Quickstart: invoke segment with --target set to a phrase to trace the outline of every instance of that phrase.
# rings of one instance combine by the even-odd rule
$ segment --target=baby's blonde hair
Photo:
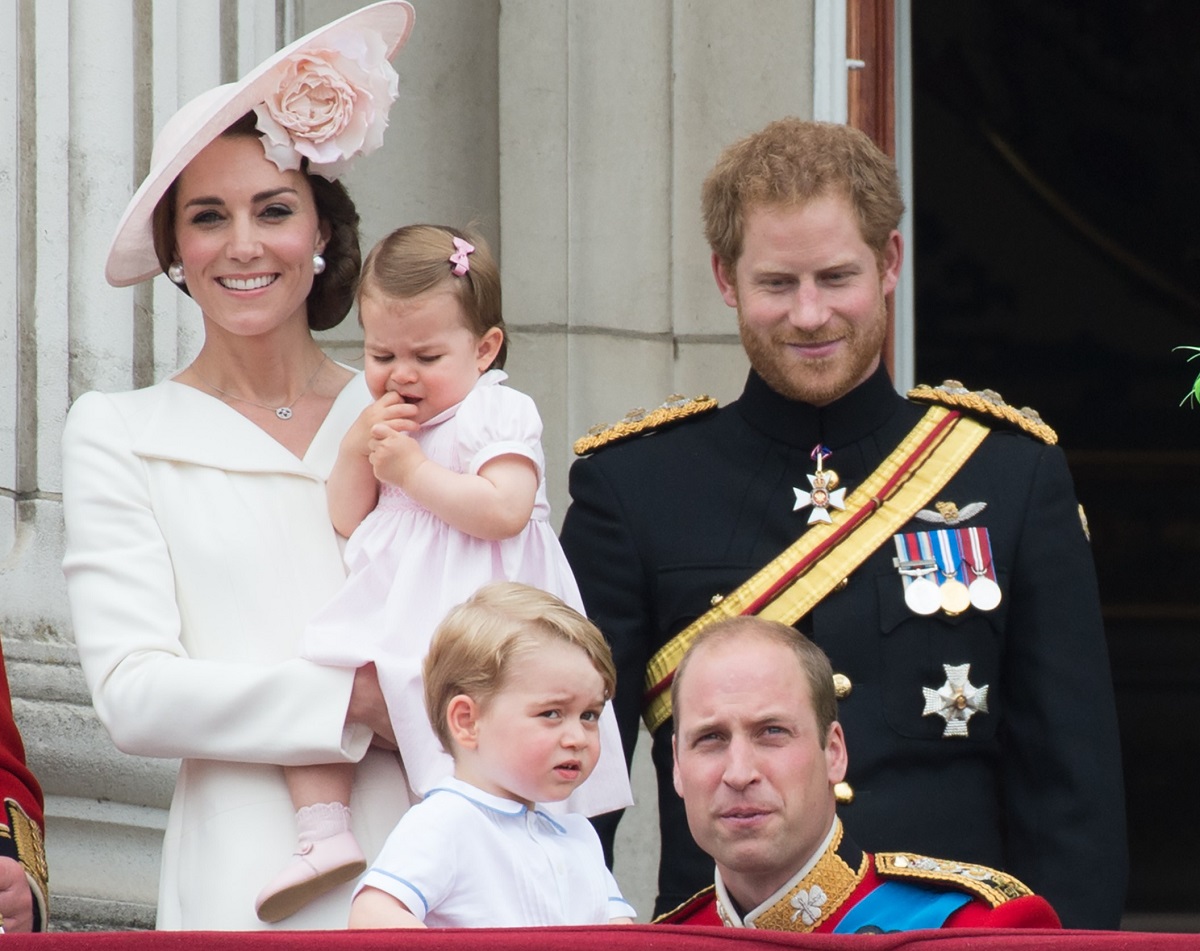
[[[482,586],[469,600],[451,610],[436,629],[423,668],[425,703],[431,725],[447,752],[454,752],[447,717],[449,700],[464,693],[483,707],[501,688],[514,658],[532,653],[549,641],[561,641],[581,648],[603,681],[606,700],[615,692],[616,673],[610,650],[598,628],[585,617],[552,594],[517,582],[498,582]]]

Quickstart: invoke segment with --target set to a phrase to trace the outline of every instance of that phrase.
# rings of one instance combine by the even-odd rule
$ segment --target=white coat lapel
[[[132,449],[139,456],[223,469],[227,471],[293,474],[322,481],[327,477],[342,436],[369,399],[361,377],[356,377],[343,389],[309,447],[304,459],[299,459],[246,418],[225,404],[186,385],[170,381],[160,384],[161,396],[139,433],[134,434]]]

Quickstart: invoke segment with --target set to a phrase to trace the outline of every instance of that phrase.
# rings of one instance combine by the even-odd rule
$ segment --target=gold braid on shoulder
[[[575,455],[584,456],[602,447],[653,431],[675,422],[712,411],[718,407],[718,401],[706,395],[690,398],[674,393],[658,407],[650,411],[640,408],[629,411],[624,418],[614,423],[604,423],[594,426],[582,437],[573,444]]]
[[[936,387],[923,384],[907,391],[908,398],[919,402],[939,404],[995,418],[1009,423],[1050,445],[1058,444],[1057,433],[1043,421],[1037,411],[1029,407],[1016,408],[1006,403],[997,391],[989,389],[970,391],[956,380],[948,380]]]
[[[1010,900],[1034,894],[1025,884],[1013,876],[986,866],[967,864],[910,853],[875,853],[876,872],[883,878],[934,881],[966,891],[987,902],[994,908]]]

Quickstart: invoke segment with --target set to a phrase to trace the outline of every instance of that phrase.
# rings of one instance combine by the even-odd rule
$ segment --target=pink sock
[[[342,802],[330,802],[301,807],[296,813],[298,840],[302,845],[331,837],[350,830],[350,809]]]

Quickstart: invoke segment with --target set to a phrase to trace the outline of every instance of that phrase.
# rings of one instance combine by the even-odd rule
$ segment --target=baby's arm
[[[409,911],[408,907],[398,899],[379,889],[366,886],[353,899],[348,925],[350,929],[412,928],[426,928],[425,924]]]
[[[337,459],[327,482],[327,496],[331,520],[339,534],[348,537],[374,507],[378,498],[378,484],[369,457],[372,428],[378,424],[392,431],[407,431],[416,427],[409,417],[416,412],[396,394],[387,392],[364,410],[342,439]]]
[[[476,474],[453,472],[427,458],[416,441],[406,434],[377,425],[372,433],[370,460],[376,479],[399,486],[407,495],[454,528],[484,540],[498,540],[514,536],[524,529],[532,514],[538,485],[538,474],[533,462],[524,456],[513,454],[499,456],[485,463]]]

